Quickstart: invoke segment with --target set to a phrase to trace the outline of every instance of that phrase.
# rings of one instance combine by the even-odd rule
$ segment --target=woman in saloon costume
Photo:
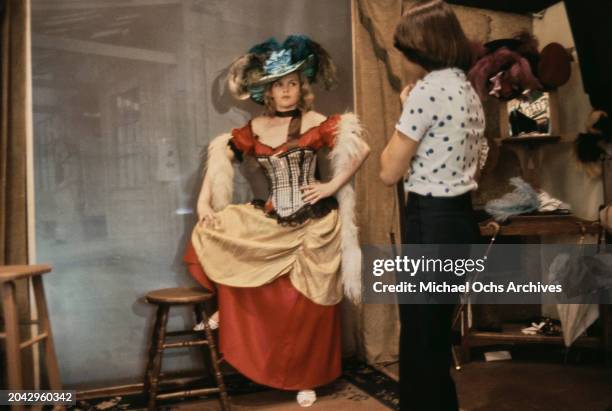
[[[335,69],[327,51],[306,36],[292,35],[280,45],[274,38],[255,46],[231,65],[228,78],[229,91],[238,99],[247,99],[264,106],[264,113],[244,125],[214,139],[208,147],[207,169],[198,201],[198,223],[194,229],[185,257],[190,272],[200,284],[218,295],[219,311],[208,321],[211,328],[219,328],[220,348],[225,360],[252,381],[278,389],[299,391],[296,399],[301,406],[310,406],[316,399],[314,388],[332,382],[341,374],[341,343],[340,302],[344,294],[354,301],[359,300],[361,288],[361,255],[354,218],[355,199],[351,179],[369,153],[369,146],[361,139],[362,129],[355,114],[325,116],[312,110],[313,94],[310,85],[319,80],[327,90],[335,82]],[[255,198],[248,204],[230,204],[233,192],[233,162],[241,162]],[[316,154],[325,149],[331,164],[331,178],[327,181],[320,180]]]

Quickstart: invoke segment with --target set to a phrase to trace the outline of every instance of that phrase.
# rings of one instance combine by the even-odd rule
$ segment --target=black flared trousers
[[[421,305],[401,304],[400,309],[401,332],[400,337],[400,410],[405,411],[458,411],[458,401],[454,382],[450,374],[452,360],[451,349],[451,324],[454,306],[447,304],[433,304]],[[473,244],[479,242],[480,236],[469,193],[460,196],[447,198],[435,197],[426,197],[410,192],[406,212],[403,243],[408,244]]]

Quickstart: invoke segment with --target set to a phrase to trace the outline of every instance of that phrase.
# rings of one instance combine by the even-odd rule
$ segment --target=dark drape
[[[581,0],[564,0],[579,60],[582,76],[584,89],[589,96],[594,109],[603,110],[612,115],[612,80],[610,76],[612,69],[612,53],[610,53],[610,42],[612,38],[612,24],[610,24],[610,14],[612,7],[609,0],[593,0],[588,2]]]
[[[612,116],[612,54],[610,50],[610,42],[612,38],[612,24],[610,24],[610,14],[612,7],[609,0],[594,0],[586,2],[579,0],[565,0],[565,5],[572,31],[581,70],[584,90],[588,95],[594,110],[602,110]],[[601,307],[602,321],[607,321],[609,325],[608,330],[612,330],[612,306]],[[612,331],[608,331],[607,342],[608,362],[612,362]],[[605,201],[610,202],[607,195]]]

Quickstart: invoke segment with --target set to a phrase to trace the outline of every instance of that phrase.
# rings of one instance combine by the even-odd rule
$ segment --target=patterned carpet
[[[317,390],[318,399],[316,410],[321,411],[329,410],[334,411],[345,410],[349,411],[370,410],[399,410],[397,382],[369,365],[354,361],[345,362],[343,375],[335,382]],[[225,380],[228,392],[232,399],[232,409],[247,410],[280,410],[301,409],[295,402],[295,393],[275,390],[254,383],[239,374],[226,375]],[[146,400],[142,394],[119,397],[105,398],[78,402],[76,406],[69,409],[72,411],[95,411],[104,410],[109,411],[146,409]],[[217,399],[203,397],[183,400],[165,401],[159,403],[159,409],[166,411],[186,411],[190,410],[209,411],[220,410]]]

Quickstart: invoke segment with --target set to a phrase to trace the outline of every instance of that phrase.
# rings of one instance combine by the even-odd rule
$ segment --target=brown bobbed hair
[[[314,105],[314,95],[310,83],[302,74],[298,72],[299,79],[301,87],[300,88],[300,98],[297,106],[303,113],[312,110]],[[264,114],[267,116],[274,116],[276,109],[274,101],[271,95],[271,89],[274,83],[273,81],[265,86],[266,88],[264,94]]]
[[[406,11],[396,27],[394,35],[394,46],[409,60],[421,66],[428,71],[455,67],[468,71],[473,61],[473,54],[471,45],[464,32],[455,14],[449,5],[442,0],[427,0],[417,2]]]

